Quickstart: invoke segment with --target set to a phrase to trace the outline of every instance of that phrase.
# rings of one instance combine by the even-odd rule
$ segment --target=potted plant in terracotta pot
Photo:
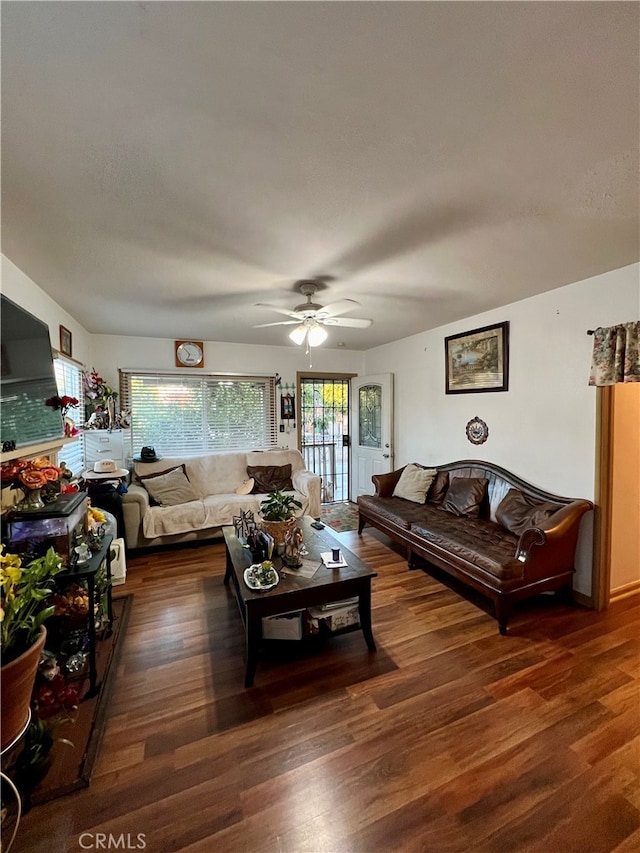
[[[286,534],[290,526],[295,523],[295,508],[301,509],[302,505],[294,496],[281,490],[276,489],[269,493],[268,497],[261,503],[260,509],[263,519],[261,525],[265,531],[273,537],[274,547],[278,548],[284,544]]]
[[[63,560],[51,547],[45,556],[30,560],[24,567],[19,555],[3,553],[4,546],[0,546],[0,647],[2,655],[2,665],[0,669],[2,734],[1,745],[3,750],[16,739],[28,721],[31,696],[40,655],[46,639],[45,620],[53,614],[54,608],[45,601],[54,589],[53,579],[63,568]]]

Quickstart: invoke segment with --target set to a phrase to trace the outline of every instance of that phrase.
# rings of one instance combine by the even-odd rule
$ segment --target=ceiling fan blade
[[[286,321],[279,321],[270,323],[260,324],[252,326],[252,328],[263,328],[277,326],[298,325],[302,322],[299,318]]]
[[[354,328],[367,328],[371,326],[373,322],[371,319],[357,318],[327,317],[318,320],[323,324],[329,326],[336,326]]]
[[[346,313],[361,305],[357,301],[347,298],[329,304],[325,306],[318,312],[318,316],[323,317],[330,317],[345,313]]]
[[[283,309],[277,306],[271,304],[265,303],[256,303],[254,307],[266,308],[277,312],[281,314],[295,319],[299,318],[299,314],[287,309]]]

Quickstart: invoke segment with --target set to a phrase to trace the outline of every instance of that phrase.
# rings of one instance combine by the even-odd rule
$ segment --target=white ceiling
[[[365,349],[639,261],[639,3],[153,2],[2,2],[2,9],[2,249],[7,256],[91,332],[273,344],[287,344],[287,327],[253,330],[252,325],[285,318],[254,305],[266,301],[288,309],[302,301],[293,284],[315,274],[333,277],[315,299],[323,304],[347,297],[362,303],[351,315],[374,319],[369,330],[332,329],[326,345]]]

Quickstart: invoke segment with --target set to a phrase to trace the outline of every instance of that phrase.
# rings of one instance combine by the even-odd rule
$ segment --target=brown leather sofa
[[[409,566],[414,569],[417,556],[442,569],[492,600],[501,635],[505,634],[512,604],[545,591],[571,590],[576,546],[582,516],[594,507],[590,501],[561,497],[537,488],[499,466],[484,461],[463,460],[433,467],[437,472],[423,503],[392,496],[404,468],[382,475],[374,475],[375,495],[358,496],[359,534],[367,524],[380,530],[397,542],[406,546]]]

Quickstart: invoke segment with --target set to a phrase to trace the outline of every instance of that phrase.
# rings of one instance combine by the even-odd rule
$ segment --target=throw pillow
[[[163,476],[168,473],[175,470],[180,470],[186,475],[186,464],[181,464],[170,468],[164,469],[160,471],[153,473],[141,475],[137,475],[137,479],[142,483],[148,480]]]
[[[174,506],[198,499],[198,496],[182,469],[184,465],[164,473],[141,478],[144,486],[152,498],[161,506]]]
[[[430,487],[427,497],[427,502],[431,504],[441,504],[445,496],[449,486],[449,471],[439,471]]]
[[[138,482],[146,488],[145,481],[159,477],[161,477],[170,472],[176,470],[181,470],[186,475],[186,466],[183,464],[166,469],[153,473],[141,475],[136,473],[136,478]],[[150,504],[153,506],[158,506],[159,504],[147,489],[150,499]]]
[[[486,493],[488,480],[483,478],[453,477],[440,508],[456,515],[474,518],[479,517],[482,503]]]
[[[267,493],[274,490],[293,490],[293,485],[291,479],[291,464],[279,466],[247,466],[247,473],[249,477],[254,479],[253,494],[258,494]]]
[[[509,531],[518,536],[528,528],[538,526],[558,510],[560,505],[549,502],[541,502],[527,496],[517,489],[510,489],[496,509],[496,520]]]
[[[248,478],[243,481],[242,484],[235,489],[235,493],[239,495],[247,495],[251,493],[254,487],[255,483],[253,478]]]
[[[421,504],[425,502],[427,492],[437,473],[436,469],[427,469],[415,463],[412,463],[405,466],[398,482],[393,491],[393,496],[401,498]]]

